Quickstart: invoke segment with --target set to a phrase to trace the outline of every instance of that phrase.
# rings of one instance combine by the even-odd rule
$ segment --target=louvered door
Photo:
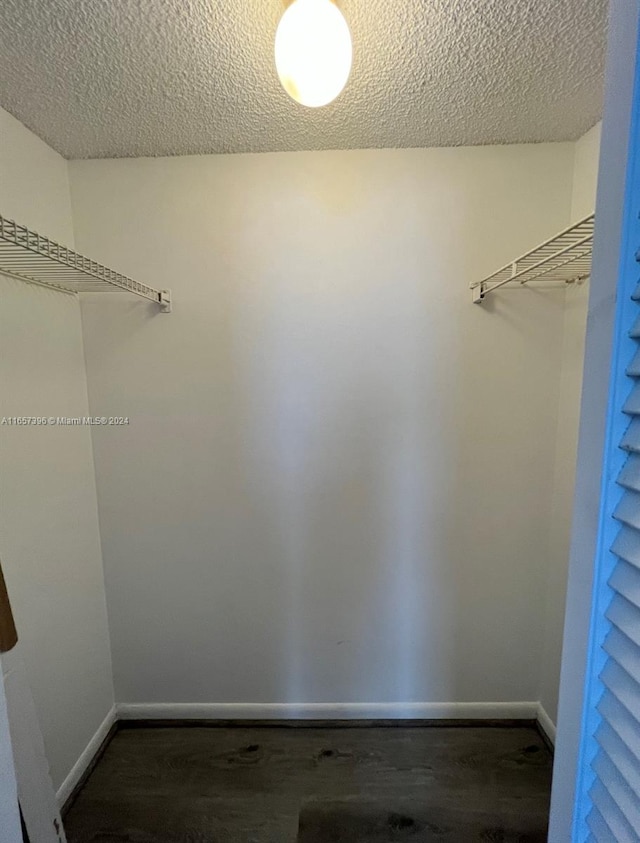
[[[621,410],[631,421],[619,445],[628,456],[615,481],[623,493],[612,514],[620,526],[611,549],[616,558],[613,570],[608,580],[611,596],[605,615],[610,625],[601,646],[607,657],[599,676],[603,690],[597,709],[601,719],[595,732],[596,752],[591,764],[594,780],[589,792],[591,807],[587,820],[590,832],[589,840],[601,843],[640,843],[640,304],[636,304],[638,313],[635,323],[626,326],[629,335],[639,347],[625,371],[629,380],[630,394]],[[631,298],[640,303],[640,284]]]

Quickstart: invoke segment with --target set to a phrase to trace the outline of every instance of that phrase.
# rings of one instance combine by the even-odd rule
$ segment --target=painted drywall
[[[90,428],[84,426],[0,425],[0,554],[20,638],[20,647],[42,731],[55,787],[60,786],[113,705],[113,692]],[[0,417],[87,417],[88,406],[79,303],[77,297],[0,276]],[[66,162],[7,113],[0,110],[0,212],[67,245],[74,245]]]
[[[64,159],[17,120],[4,110],[0,108],[0,182],[2,206],[0,212],[3,216],[11,218],[64,244],[73,246],[73,233],[67,164]]]
[[[572,221],[578,221],[595,211],[595,205],[602,123],[599,122],[575,143],[574,171],[571,214]]]
[[[70,171],[77,248],[157,287],[173,288],[174,313],[159,315],[153,305],[121,295],[85,297],[82,308],[91,413],[129,419],[127,424],[94,429],[94,448],[117,698],[121,702],[315,702],[504,701],[537,699],[547,553],[564,315],[564,291],[506,290],[482,307],[472,304],[467,285],[567,224],[571,208],[573,144],[491,148],[339,152],[71,162]]]
[[[541,670],[539,700],[553,723],[557,723],[557,713],[564,618],[568,572],[572,513],[574,493],[582,379],[589,287],[588,283],[567,289],[564,316],[563,340],[557,430],[555,440],[556,460],[550,526],[550,539],[544,631],[545,640]],[[595,207],[601,124],[597,124],[575,144],[571,221],[578,221],[594,211]]]
[[[594,566],[598,533],[603,461],[616,303],[616,290],[620,251],[630,124],[633,99],[640,4],[637,0],[612,0],[610,10],[608,56],[596,209],[597,219],[589,297],[579,438],[561,674],[558,725],[551,804],[549,843],[563,843],[585,837],[585,828],[573,826],[576,809],[581,812],[579,785],[584,774],[588,776],[588,759],[581,756],[581,741],[587,723],[594,723],[594,709],[585,709],[585,679],[587,672],[590,631],[593,611]]]

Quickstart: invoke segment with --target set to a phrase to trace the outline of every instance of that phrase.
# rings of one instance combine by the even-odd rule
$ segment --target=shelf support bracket
[[[473,303],[479,304],[483,301],[485,294],[485,287],[484,282],[472,287]]]

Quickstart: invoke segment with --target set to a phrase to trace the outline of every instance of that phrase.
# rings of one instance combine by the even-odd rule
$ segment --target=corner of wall
[[[565,601],[568,570],[571,524],[575,478],[583,362],[589,290],[589,282],[579,287],[566,288],[565,295],[561,365],[559,376],[558,408],[553,481],[549,527],[549,552],[547,561],[544,636],[542,656],[540,664],[539,693],[540,702],[551,723],[555,724],[557,717],[557,703],[559,688]],[[594,212],[598,169],[601,123],[598,123],[574,143],[572,190],[570,205],[570,222],[576,222]]]
[[[31,636],[24,635],[24,656],[56,784],[67,775],[76,760],[73,753],[80,752],[114,704],[114,685],[106,602],[91,431],[84,427],[62,447],[53,427],[39,429],[29,440],[13,439],[14,461],[3,461],[4,482],[20,481],[22,495],[32,495],[52,532],[58,524],[80,520],[77,540],[66,542],[73,533],[68,530],[31,536],[32,545],[25,547],[16,496],[15,510],[5,511],[3,544],[12,562],[14,605],[22,610],[23,628],[31,626]],[[3,403],[7,415],[46,414],[82,416],[89,415],[86,370],[79,300],[66,293],[44,289],[8,278],[3,305]],[[9,113],[0,108],[0,181],[2,188],[0,212],[67,246],[74,246],[69,163]],[[69,652],[59,674],[60,684],[51,691],[42,662],[42,643],[32,629],[45,616],[55,628],[75,625],[68,613],[74,609],[69,584],[91,571],[92,620],[79,611],[77,623],[83,628],[72,630],[76,641],[94,635],[91,659],[98,679],[89,705],[79,694],[75,710],[70,688],[75,676],[74,655]],[[43,546],[51,537],[49,557],[66,569],[57,586],[56,597],[44,608],[37,602],[41,589],[34,588],[35,562],[47,553]],[[55,513],[51,510],[49,489],[57,488],[66,467],[70,469],[64,476],[68,498],[57,501]],[[58,463],[46,461],[49,471],[38,460],[40,451],[55,453]],[[62,691],[65,667],[68,671],[67,691]],[[21,376],[26,367],[30,373],[28,385]],[[84,508],[81,520],[76,509],[80,503]],[[18,471],[15,453],[22,457]]]

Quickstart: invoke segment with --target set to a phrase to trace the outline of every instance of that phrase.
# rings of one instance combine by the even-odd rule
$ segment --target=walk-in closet
[[[571,551],[587,323],[602,218],[615,221],[623,213],[624,185],[597,210],[608,161],[620,162],[605,74],[633,76],[634,57],[620,47],[606,71],[607,40],[629,39],[630,2],[602,0],[556,2],[415,0],[393,5],[355,0],[296,0],[292,2],[6,2],[0,9],[0,543],[1,753],[9,795],[0,793],[2,843],[180,843],[286,843],[547,840]]]

